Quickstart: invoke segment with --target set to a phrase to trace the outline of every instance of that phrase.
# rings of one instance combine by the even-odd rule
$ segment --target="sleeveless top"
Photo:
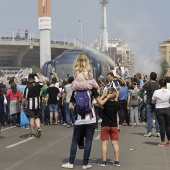
[[[82,73],[88,81],[89,79],[89,74],[87,70],[79,71],[78,69],[75,76],[76,79],[76,76],[80,73]]]

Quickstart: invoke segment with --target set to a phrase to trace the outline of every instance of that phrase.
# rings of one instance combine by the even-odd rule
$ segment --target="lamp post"
[[[80,30],[81,34],[81,40],[80,38],[81,44],[81,48],[82,46],[82,20],[79,20],[80,24],[80,26],[81,32]]]

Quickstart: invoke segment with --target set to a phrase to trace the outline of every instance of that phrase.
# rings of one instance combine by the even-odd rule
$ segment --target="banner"
[[[51,17],[51,0],[38,0],[38,17]]]

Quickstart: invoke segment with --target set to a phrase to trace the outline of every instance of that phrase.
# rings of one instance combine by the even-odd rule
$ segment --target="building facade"
[[[135,75],[135,71],[136,63],[134,54],[132,50],[127,43],[123,41],[120,39],[110,39],[108,42],[108,52],[107,52],[113,60],[115,64],[115,67],[117,67],[119,63],[121,68],[122,66],[124,69],[124,70],[128,69],[131,76]],[[100,37],[96,39],[95,40],[92,44],[91,42],[91,47],[95,49],[102,50],[101,48]]]
[[[159,49],[160,59],[162,60],[166,60],[169,65],[170,65],[170,39],[166,40],[159,44]],[[166,76],[169,77],[170,77],[170,68],[168,68],[167,71]]]
[[[166,60],[170,65],[170,39],[169,39],[167,40],[166,40],[163,42],[159,44],[159,50],[161,59]]]

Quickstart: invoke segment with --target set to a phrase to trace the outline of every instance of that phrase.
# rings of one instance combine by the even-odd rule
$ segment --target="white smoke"
[[[158,31],[156,27],[152,21],[148,16],[140,15],[139,14],[138,22],[135,22],[130,20],[121,22],[122,21],[116,21],[118,22],[114,25],[121,31],[121,35],[122,40],[129,44],[130,47],[134,53],[135,58],[136,62],[136,72],[139,72],[149,74],[154,71],[155,72],[159,75],[161,71],[161,70],[159,62],[159,51],[158,53],[160,40],[158,38]]]

